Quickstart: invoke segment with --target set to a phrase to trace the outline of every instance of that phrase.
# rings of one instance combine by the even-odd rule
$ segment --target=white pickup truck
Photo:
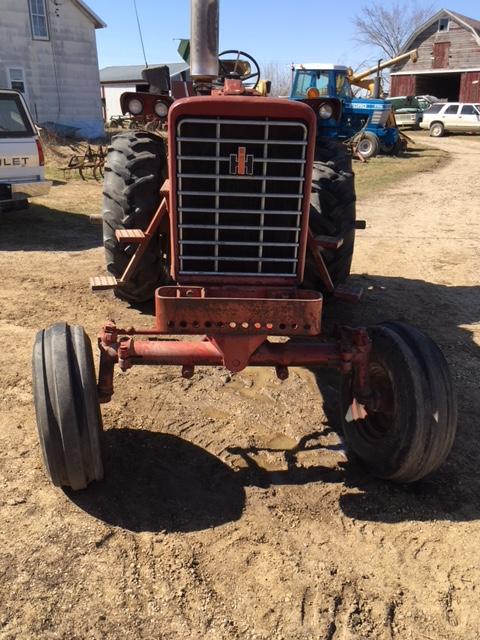
[[[22,208],[29,197],[45,195],[49,192],[52,183],[44,179],[45,167],[44,154],[37,130],[29,112],[23,96],[18,92],[1,89],[0,94],[0,210],[12,208]]]

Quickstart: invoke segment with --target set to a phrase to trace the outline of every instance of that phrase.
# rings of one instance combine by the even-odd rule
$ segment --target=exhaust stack
[[[191,29],[190,52],[190,74],[193,80],[197,82],[210,82],[218,77],[219,29],[219,0],[191,0]]]

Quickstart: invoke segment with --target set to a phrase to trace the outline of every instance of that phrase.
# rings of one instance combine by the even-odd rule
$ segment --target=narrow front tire
[[[59,323],[39,332],[36,337],[33,353],[33,385],[38,434],[47,474],[54,485],[68,487],[77,490],[84,489],[91,481],[103,479],[103,467],[100,442],[102,422],[96,387],[96,379],[90,340],[82,327]]]
[[[371,397],[365,404],[357,400],[352,377],[348,376],[343,379],[341,398],[343,429],[349,453],[358,457],[373,475],[398,482],[407,483],[419,480],[434,471],[444,462],[450,451],[456,434],[457,418],[456,398],[447,363],[438,346],[428,337],[413,327],[400,323],[387,323],[369,329],[372,346],[369,362]]]

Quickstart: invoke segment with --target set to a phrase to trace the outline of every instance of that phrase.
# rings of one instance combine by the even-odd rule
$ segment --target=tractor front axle
[[[294,366],[307,367],[325,366],[337,369],[343,374],[354,373],[354,379],[360,385],[359,392],[368,395],[368,365],[370,349],[370,340],[365,328],[340,328],[335,338],[327,339],[318,337],[282,338],[274,342],[269,340],[267,335],[229,335],[223,334],[207,335],[194,341],[182,341],[174,339],[157,339],[162,334],[157,329],[137,330],[133,328],[119,330],[111,320],[103,328],[98,340],[100,351],[100,366],[98,387],[100,402],[109,402],[113,394],[113,381],[114,367],[117,363],[122,371],[126,371],[135,365],[169,365],[182,367],[182,375],[187,378],[192,377],[195,366],[210,366],[225,367],[232,372],[238,372],[249,366],[267,366],[274,367],[279,378],[283,380],[288,377],[288,367]],[[136,336],[149,337],[137,340]]]

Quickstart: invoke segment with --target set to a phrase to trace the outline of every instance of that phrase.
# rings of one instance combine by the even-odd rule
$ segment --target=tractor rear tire
[[[323,235],[343,238],[343,244],[337,249],[320,249],[334,286],[343,283],[349,276],[353,254],[355,237],[356,201],[351,155],[346,146],[333,140],[327,138],[317,140],[312,179],[312,186],[309,225],[314,236]],[[325,285],[318,275],[313,256],[307,251],[304,287],[323,290]]]
[[[33,384],[38,433],[45,467],[48,475],[54,485],[69,487],[75,490],[84,489],[91,481],[103,479],[103,467],[100,442],[102,421],[97,393],[95,371],[90,340],[82,327],[59,323],[39,332],[36,337],[33,354]]]
[[[448,366],[439,348],[430,338],[411,326],[392,322],[373,327],[368,331],[373,342],[369,365],[370,382],[376,407],[360,404],[355,400],[351,376],[345,376],[342,387],[341,400],[343,427],[348,452],[358,457],[373,475],[401,483],[414,482],[433,472],[443,463],[451,449],[456,434],[457,416],[456,398]]]
[[[167,174],[165,145],[161,137],[151,132],[137,131],[116,135],[113,139],[107,155],[105,170],[103,218],[103,236],[107,268],[115,277],[120,278],[134,253],[137,245],[122,245],[116,240],[115,231],[121,229],[146,229],[158,208],[161,196],[160,190]],[[152,298],[155,288],[169,281],[168,271],[164,257],[167,252],[167,234],[159,235],[152,239],[131,281],[116,289],[116,295],[131,302],[143,302]]]

